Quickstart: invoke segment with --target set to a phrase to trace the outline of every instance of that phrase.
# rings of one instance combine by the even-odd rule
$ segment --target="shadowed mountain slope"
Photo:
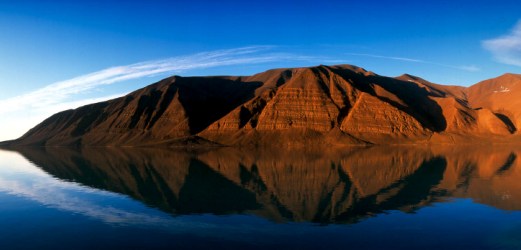
[[[509,74],[479,83],[469,88],[439,85],[411,75],[404,75],[394,78],[380,76],[359,67],[349,65],[321,66],[315,67],[271,70],[248,77],[171,77],[117,99],[85,106],[53,115],[18,139],[4,144],[14,146],[29,145],[50,146],[149,146],[216,145],[278,145],[289,146],[316,145],[388,144],[407,143],[464,143],[480,141],[518,141],[517,128],[521,123],[521,113],[516,108],[521,96],[521,76]]]
[[[490,110],[507,124],[512,132],[516,132],[521,125],[521,75],[517,74],[505,74],[501,76],[493,79],[486,80],[469,87],[466,91],[470,105],[478,109],[486,109]]]

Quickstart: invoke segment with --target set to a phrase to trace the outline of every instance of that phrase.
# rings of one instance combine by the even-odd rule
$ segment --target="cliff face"
[[[171,77],[120,98],[59,113],[49,118],[9,145],[63,146],[67,145],[100,146],[118,145],[125,146],[205,144],[236,145],[302,145],[306,144],[339,145],[371,143],[376,144],[446,142],[466,141],[470,138],[488,139],[505,141],[516,137],[517,126],[521,124],[521,112],[516,110],[516,103],[520,102],[521,88],[516,87],[521,81],[520,75],[507,75],[480,83],[469,88],[438,85],[414,76],[404,75],[394,78],[380,76],[355,66],[341,65],[304,68],[270,70],[250,77]]]
[[[467,92],[469,104],[478,109],[486,109],[490,110],[506,123],[511,131],[516,132],[521,125],[521,98],[521,75],[517,74],[506,74],[496,78],[483,81],[472,86],[467,89]]]

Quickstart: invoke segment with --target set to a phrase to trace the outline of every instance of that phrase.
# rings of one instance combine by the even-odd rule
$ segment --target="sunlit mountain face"
[[[76,1],[0,0],[0,250],[23,249],[322,249],[521,249],[521,1],[424,1],[412,0],[244,1],[232,0]]]
[[[521,139],[518,128],[521,124],[521,114],[517,108],[521,103],[521,74],[508,74],[481,82],[469,87],[439,85],[409,74],[396,77],[386,77],[353,65],[321,65],[310,67],[273,69],[249,76],[188,77],[172,76],[121,97],[59,112],[49,117],[16,140],[0,142],[1,147],[26,146],[90,146],[130,147],[240,146],[307,147],[312,145],[333,146],[413,144],[456,144],[519,143]]]
[[[30,243],[49,247],[96,246],[187,246],[256,247],[277,246],[310,247],[337,247],[347,244],[372,248],[401,245],[405,236],[409,237],[407,248],[430,246],[435,243],[442,247],[518,247],[520,242],[518,237],[521,202],[521,165],[518,158],[521,149],[504,147],[361,147],[320,151],[306,150],[287,151],[270,149],[246,150],[227,148],[185,151],[161,149],[112,149],[26,148],[18,152],[0,151],[0,219],[11,227],[0,230],[0,234],[8,237],[0,243],[7,247],[21,247],[30,245],[22,237],[26,234],[47,233]],[[51,231],[63,233],[57,241],[48,240]],[[124,234],[136,235],[132,238],[118,237]]]

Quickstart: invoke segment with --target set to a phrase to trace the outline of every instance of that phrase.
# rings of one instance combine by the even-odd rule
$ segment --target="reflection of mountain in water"
[[[411,211],[447,197],[470,197],[479,202],[489,204],[504,209],[521,209],[521,169],[516,150],[506,150],[486,148],[445,148],[373,147],[369,148],[354,148],[336,152],[295,151],[289,152],[264,150],[248,152],[228,148],[190,153],[159,149],[105,149],[86,148],[79,151],[63,148],[25,149],[20,152],[32,162],[54,176],[93,187],[129,195],[147,204],[174,214],[209,213],[221,214],[238,213],[252,213],[278,221],[310,221],[322,223],[349,223],[386,210]]]

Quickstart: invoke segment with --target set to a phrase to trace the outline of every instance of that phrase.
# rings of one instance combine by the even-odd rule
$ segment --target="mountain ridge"
[[[352,65],[321,65],[312,67],[273,69],[250,76],[169,77],[122,97],[58,113],[48,118],[18,139],[0,144],[4,146],[236,146],[255,146],[299,146],[308,145],[335,146],[369,144],[397,144],[521,142],[518,129],[521,125],[521,112],[516,109],[517,103],[521,104],[521,75],[507,74],[466,87],[435,84],[419,77],[406,74],[396,77],[385,77]]]

